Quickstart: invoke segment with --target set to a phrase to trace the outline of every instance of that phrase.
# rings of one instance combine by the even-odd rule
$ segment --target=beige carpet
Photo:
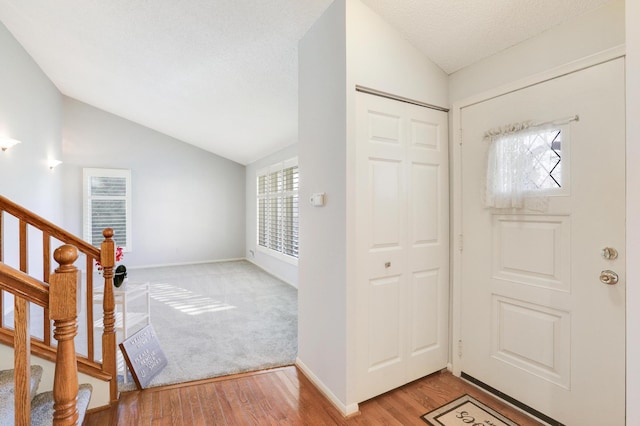
[[[149,281],[151,285],[151,322],[156,332],[159,343],[168,360],[168,365],[151,382],[150,387],[214,377],[293,364],[297,354],[297,289],[275,278],[247,261],[237,261],[176,267],[156,268],[149,270],[129,270],[129,280]],[[130,380],[128,385],[120,383],[121,390],[135,389]]]
[[[151,289],[151,321],[168,362],[167,367],[150,383],[151,387],[294,364],[297,353],[297,289],[270,275],[248,261],[234,261],[183,266],[127,270],[130,281],[149,281]],[[79,318],[79,330],[76,345],[77,353],[86,354],[86,310],[83,305]],[[42,310],[35,306],[32,310],[32,329],[35,336],[42,337]],[[101,354],[100,328],[95,331],[95,354]],[[121,391],[132,390],[136,387],[131,379],[125,384],[119,376]],[[144,308],[143,300],[138,299],[127,310],[136,311]],[[9,313],[4,321],[14,321]]]

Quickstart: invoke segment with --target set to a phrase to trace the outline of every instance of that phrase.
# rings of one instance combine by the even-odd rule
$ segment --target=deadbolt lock
[[[618,257],[618,253],[616,249],[610,247],[606,247],[601,250],[601,255],[604,259],[609,260],[613,260],[617,258]]]

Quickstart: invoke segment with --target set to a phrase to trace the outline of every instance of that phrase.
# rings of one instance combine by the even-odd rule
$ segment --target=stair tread
[[[11,420],[8,424],[13,424],[14,414],[14,401],[15,397],[14,386],[14,369],[0,371],[0,426],[4,426],[6,418]],[[37,390],[42,377],[43,371],[42,367],[37,365],[32,365],[30,369],[31,380],[30,385],[30,394],[32,399],[36,396]]]
[[[34,364],[31,368],[31,425],[52,425],[53,421],[53,392],[50,391],[37,394],[37,389],[42,377],[43,371],[42,367]],[[4,370],[0,372],[0,426],[10,426],[14,424],[14,370]],[[88,384],[81,384],[79,388],[77,407],[79,415],[79,420],[78,424],[82,424],[90,399],[92,390],[92,386]]]
[[[36,395],[32,402],[31,419],[31,425],[39,426],[52,425],[54,412],[53,405],[53,391],[49,391]],[[91,398],[92,386],[89,384],[80,384],[79,389],[77,403],[77,408],[79,415],[78,422],[79,426],[83,423],[84,417]]]
[[[9,392],[13,395],[14,379],[14,369],[0,371],[0,395],[4,396],[3,392]],[[42,377],[43,371],[42,367],[38,365],[32,365],[30,368],[31,384],[30,388],[32,398],[35,396],[38,386]]]

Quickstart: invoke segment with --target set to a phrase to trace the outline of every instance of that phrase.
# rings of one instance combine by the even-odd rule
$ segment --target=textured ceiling
[[[59,89],[64,94],[243,164],[247,164],[297,141],[297,43],[332,1],[322,0],[0,0],[0,19]],[[533,36],[571,17],[604,4],[609,0],[361,0],[385,19],[446,72],[450,73]]]
[[[515,45],[571,18],[608,3],[611,0],[363,0],[361,1],[382,16],[427,56],[449,74],[507,48]]]

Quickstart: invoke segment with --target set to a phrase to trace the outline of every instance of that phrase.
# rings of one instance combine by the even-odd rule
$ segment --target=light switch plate
[[[314,193],[310,198],[310,202],[313,206],[317,207],[321,207],[325,205],[325,193]]]

